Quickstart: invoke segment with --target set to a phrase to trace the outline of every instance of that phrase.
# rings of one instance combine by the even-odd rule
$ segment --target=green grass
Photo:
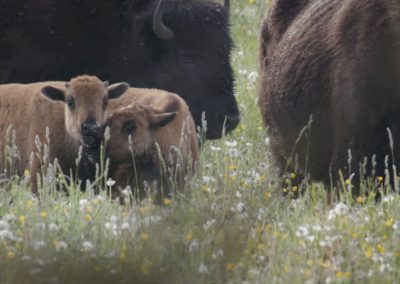
[[[108,198],[104,192],[97,196],[91,191],[82,194],[72,188],[69,197],[51,189],[51,182],[42,190],[40,202],[27,191],[26,180],[14,180],[2,185],[0,192],[0,283],[306,283],[391,283],[398,282],[400,269],[400,199],[398,195],[385,195],[382,202],[375,204],[373,196],[354,201],[345,189],[329,205],[326,191],[321,184],[311,183],[306,185],[304,195],[297,199],[282,195],[281,183],[271,160],[265,140],[267,136],[263,127],[257,103],[258,49],[258,34],[266,5],[260,1],[241,1],[232,2],[232,25],[236,48],[232,56],[237,79],[236,88],[242,116],[242,123],[234,133],[218,141],[207,141],[202,150],[199,170],[187,185],[186,194],[169,200],[163,207],[154,205],[147,199],[138,204],[122,206]],[[288,191],[294,191],[289,178],[287,186]]]

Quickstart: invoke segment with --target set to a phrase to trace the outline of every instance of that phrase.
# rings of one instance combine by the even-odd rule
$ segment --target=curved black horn
[[[159,1],[156,8],[154,13],[152,25],[153,25],[153,30],[155,34],[158,38],[162,40],[169,41],[173,39],[174,35],[173,31],[164,24],[162,17],[163,17],[163,13],[161,9],[162,0],[159,0]]]
[[[230,6],[230,0],[224,0],[224,6],[229,12]]]

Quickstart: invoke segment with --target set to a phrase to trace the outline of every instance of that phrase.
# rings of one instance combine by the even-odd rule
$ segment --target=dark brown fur
[[[293,149],[303,173],[310,174],[312,178],[329,182],[331,172],[335,180],[338,176],[338,171],[342,169],[346,178],[353,173],[359,178],[359,163],[366,157],[371,158],[375,153],[377,162],[376,171],[377,175],[384,175],[384,160],[386,155],[390,155],[389,141],[386,128],[390,128],[394,139],[394,160],[398,169],[400,160],[400,113],[398,108],[400,100],[400,2],[396,0],[299,0],[295,1],[275,0],[263,25],[261,37],[261,74],[260,105],[265,124],[269,129],[272,152],[279,166],[282,170],[286,167]],[[307,125],[311,115],[313,121],[310,128],[296,144],[296,140],[303,128]],[[348,160],[348,148],[352,156],[349,169]],[[372,174],[370,161],[366,173]]]
[[[143,196],[144,180],[150,184],[154,181],[158,181],[158,188],[163,189],[166,196],[171,190],[168,179],[175,180],[177,189],[182,189],[184,182],[184,178],[189,169],[193,170],[198,159],[198,147],[194,122],[187,105],[179,96],[164,91],[152,89],[140,89],[130,88],[129,92],[123,97],[110,103],[109,110],[110,114],[107,124],[110,128],[110,139],[107,144],[107,155],[110,159],[110,177],[116,181],[117,188],[124,188],[127,184],[139,190],[139,195]],[[123,133],[123,123],[130,120],[134,122],[135,128],[131,133]],[[163,161],[169,170],[165,171],[161,165]],[[160,146],[160,156],[157,149],[156,143]],[[131,145],[128,140],[131,134]],[[160,193],[157,200],[160,200]]]
[[[30,84],[9,84],[0,86],[0,141],[2,146],[6,145],[6,133],[8,129],[14,130],[16,137],[15,141],[19,154],[15,167],[16,173],[21,175],[26,170],[30,171],[33,193],[37,194],[37,175],[40,171],[45,146],[37,147],[35,140],[36,136],[42,144],[48,144],[49,154],[47,162],[52,164],[56,158],[64,173],[69,174],[71,169],[75,173],[79,147],[88,143],[84,140],[92,137],[81,137],[81,125],[85,123],[93,123],[101,126],[105,123],[106,112],[105,103],[110,95],[115,91],[117,86],[129,87],[125,84],[116,85],[108,87],[96,77],[88,76],[81,76],[71,80],[69,85],[64,82],[46,82]],[[6,163],[0,161],[0,172],[5,171]],[[73,99],[73,108],[69,107],[66,102]],[[48,141],[46,137],[46,127],[49,129]]]

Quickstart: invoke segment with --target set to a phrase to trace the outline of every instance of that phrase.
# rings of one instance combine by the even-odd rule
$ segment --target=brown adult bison
[[[239,124],[239,113],[233,90],[234,82],[230,59],[232,40],[229,34],[229,12],[227,8],[210,0],[61,0],[34,0],[14,1],[0,0],[0,83],[27,83],[52,80],[67,80],[79,74],[92,74],[111,82],[124,81],[135,87],[155,88],[167,90],[178,94],[186,100],[194,117],[196,125],[200,126],[203,111],[207,120],[207,138],[212,139],[221,137],[224,124],[228,133]],[[230,2],[225,0],[227,7]]]
[[[158,184],[158,189],[163,191],[158,193],[158,200],[169,193],[174,189],[181,190],[184,184],[184,178],[188,172],[194,169],[199,156],[195,125],[188,107],[184,100],[174,94],[159,90],[130,88],[127,94],[123,97],[110,103],[109,109],[110,113],[106,124],[110,130],[110,137],[107,143],[107,155],[110,159],[110,169],[109,176],[116,181],[116,188],[120,189],[130,185],[138,191],[139,196],[143,196],[144,185],[146,181],[150,186],[155,180]]]
[[[89,76],[79,76],[68,83],[62,82],[46,82],[30,84],[8,84],[0,86],[0,142],[2,146],[6,146],[6,133],[11,127],[15,132],[15,143],[19,154],[15,164],[17,173],[21,175],[26,170],[30,170],[32,189],[32,193],[37,193],[37,175],[40,171],[43,162],[53,163],[56,158],[63,172],[69,174],[71,169],[74,174],[78,155],[79,147],[83,145],[90,148],[98,139],[105,121],[107,101],[121,96],[129,87],[125,82],[108,86],[107,82],[100,81],[97,77]],[[0,174],[8,165],[0,161]],[[43,160],[46,155],[45,150],[47,146],[48,152],[47,162]]]
[[[360,163],[367,156],[369,160],[366,169],[366,174],[372,174],[371,157],[376,154],[376,175],[384,175],[385,156],[389,155],[389,166],[393,161],[399,169],[400,155],[400,113],[399,109],[400,93],[400,2],[396,0],[293,0],[274,0],[262,28],[261,41],[261,66],[262,78],[260,94],[260,105],[265,123],[269,128],[272,151],[279,166],[284,169],[292,153],[298,156],[298,160],[301,170],[310,174],[312,178],[329,182],[331,173],[336,180],[339,170],[343,169],[346,178],[353,172],[359,178]],[[309,122],[312,115],[311,127],[306,130],[296,145],[296,140],[302,130]],[[394,158],[390,146],[387,128],[391,130],[393,136]],[[352,152],[349,160],[348,148]]]

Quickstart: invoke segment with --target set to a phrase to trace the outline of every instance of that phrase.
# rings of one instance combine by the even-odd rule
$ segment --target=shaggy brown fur
[[[261,37],[261,74],[260,105],[265,124],[268,126],[273,154],[281,169],[284,169],[293,150],[302,171],[309,174],[315,179],[330,182],[330,170],[335,180],[341,168],[346,178],[354,172],[357,180],[359,177],[359,164],[366,157],[376,156],[376,174],[384,175],[384,159],[387,154],[392,159],[386,127],[390,128],[394,139],[394,160],[398,169],[400,165],[400,113],[398,108],[400,100],[400,2],[396,0],[294,0],[274,0],[263,25]],[[295,142],[303,128],[307,125],[311,115],[313,122],[298,143]],[[370,159],[365,173],[372,174]],[[352,156],[349,168],[348,159],[348,148]]]
[[[8,129],[14,129],[16,137],[15,141],[19,154],[15,166],[16,173],[21,175],[26,170],[30,170],[33,193],[37,194],[37,175],[43,162],[53,163],[56,158],[64,173],[69,174],[70,170],[75,171],[79,148],[82,144],[90,146],[98,139],[93,133],[82,135],[83,124],[94,128],[103,126],[106,115],[105,111],[108,99],[118,97],[128,89],[127,83],[116,84],[107,88],[108,84],[100,81],[97,77],[81,76],[73,79],[69,83],[59,82],[46,82],[23,85],[23,84],[0,85],[0,137],[1,145],[6,145],[6,133]],[[43,161],[44,151],[47,146],[49,151],[47,161]],[[0,164],[0,172],[4,171],[7,165],[3,160]],[[35,140],[37,136],[42,146],[38,146]],[[46,139],[46,128],[50,130]]]
[[[169,180],[176,182],[176,189],[182,188],[185,176],[189,170],[193,170],[199,157],[195,126],[187,104],[179,96],[164,91],[152,89],[140,89],[130,88],[129,92],[123,97],[110,103],[109,110],[110,114],[107,124],[110,128],[110,139],[107,144],[107,154],[110,159],[110,177],[115,180],[117,188],[124,188],[127,184],[139,190],[139,196],[143,196],[144,180],[150,184],[154,181],[158,181],[158,188],[165,191],[157,196],[158,203],[163,194],[168,194],[171,190]],[[160,156],[158,152],[156,143],[160,146]],[[131,135],[131,144],[128,142]],[[161,164],[165,163],[166,169]]]

